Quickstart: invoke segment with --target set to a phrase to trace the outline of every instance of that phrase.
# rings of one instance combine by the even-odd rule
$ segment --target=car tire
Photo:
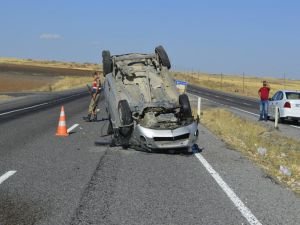
[[[128,137],[131,135],[133,128],[132,123],[133,125],[133,120],[131,111],[128,103],[127,100],[120,100],[118,104],[118,110],[120,118],[121,124],[123,126],[127,126],[125,127],[120,127],[119,131],[122,136],[124,137]]]
[[[102,57],[103,71],[103,75],[105,76],[110,73],[112,72],[112,62],[111,58],[110,51],[107,50],[103,50],[102,53]]]
[[[167,67],[169,69],[171,68],[171,64],[168,56],[166,52],[162,46],[157,46],[155,49],[155,53],[157,53],[159,58],[160,64],[163,66]]]
[[[185,94],[181,94],[179,97],[179,103],[181,107],[181,112],[184,118],[191,118],[192,116],[192,112],[188,96]]]

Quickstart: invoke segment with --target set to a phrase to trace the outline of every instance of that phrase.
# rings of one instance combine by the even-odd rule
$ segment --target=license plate
[[[300,107],[300,104],[295,104],[296,107]]]

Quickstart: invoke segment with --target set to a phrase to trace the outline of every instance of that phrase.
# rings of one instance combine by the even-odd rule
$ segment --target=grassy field
[[[40,61],[27,59],[0,58],[0,92],[47,91],[59,91],[74,88],[83,87],[88,83],[92,83],[92,75],[94,71],[98,71],[102,72],[102,68],[100,64],[82,63],[73,63],[53,61]]]
[[[191,73],[173,72],[174,79],[184,80],[192,84],[211,89],[223,91],[251,97],[258,98],[258,93],[257,95],[258,90],[262,85],[262,80],[267,80],[271,87],[271,92],[270,96],[272,96],[277,90],[282,89],[300,90],[300,80],[291,80],[285,79],[287,80],[272,78],[263,78],[244,76],[246,77],[241,76],[225,75],[218,74],[196,73]]]
[[[13,97],[6,95],[0,95],[0,101],[3,100],[11,99]]]
[[[87,84],[91,84],[92,80],[92,77],[90,76],[81,77],[71,76],[64,76],[66,77],[62,77],[55,82],[51,84],[48,84],[36,89],[33,90],[38,91],[59,91],[77,88],[83,87]]]
[[[84,63],[68,62],[64,62],[52,60],[53,61],[41,60],[24,59],[10,58],[0,57],[0,64],[10,64],[26,66],[32,66],[45,67],[64,68],[71,69],[90,70],[99,70],[99,64],[89,63]]]
[[[282,136],[279,132],[272,128],[268,128],[258,123],[239,117],[225,109],[215,108],[213,109],[208,109],[203,112],[201,123],[218,136],[233,149],[241,152],[256,163],[265,170],[267,174],[275,180],[288,186],[296,193],[300,194],[300,142],[293,139]],[[287,167],[291,173],[290,176],[282,174],[280,171],[280,166]],[[260,154],[258,151],[259,148],[266,148],[266,154]]]

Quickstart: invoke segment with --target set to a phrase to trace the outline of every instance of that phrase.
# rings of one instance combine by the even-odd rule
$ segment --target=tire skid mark
[[[114,194],[114,188],[117,178],[118,168],[111,168],[111,166],[118,167],[118,163],[120,157],[118,151],[111,151],[108,146],[105,152],[100,158],[97,166],[89,182],[83,191],[81,196],[77,207],[71,220],[70,225],[87,224],[111,224],[111,222],[108,218],[110,214],[110,202],[111,198]],[[103,195],[99,195],[99,191],[104,191]],[[98,207],[93,207],[96,203]],[[97,208],[97,214],[94,210]]]

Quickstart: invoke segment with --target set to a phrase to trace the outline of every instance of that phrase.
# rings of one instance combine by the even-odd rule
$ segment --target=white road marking
[[[230,106],[230,108],[240,111],[246,113],[256,116],[259,116],[259,114],[257,114],[244,110],[243,110],[239,108]],[[210,100],[206,98],[201,97],[204,99],[213,103],[225,106],[225,104],[220,103]],[[197,95],[191,94],[189,95],[194,95],[192,96],[198,97]],[[243,103],[243,104],[248,105],[250,106],[251,105],[247,103]]]
[[[73,97],[82,95],[82,93],[77,93],[79,94],[75,94],[67,97],[65,97],[52,101],[54,102],[58,102],[68,99],[73,98]]]
[[[291,125],[290,126],[295,128],[300,129],[300,127],[299,126]]]
[[[0,117],[1,116],[9,114],[16,112],[22,111],[35,108],[45,105],[47,105],[54,102],[58,102],[69,99],[69,98],[73,98],[73,97],[81,95],[81,93],[77,94],[76,94],[66,97],[62,98],[52,101],[39,104],[27,107],[14,110],[2,113],[0,113]]]
[[[251,106],[251,104],[245,103],[241,103],[248,106]]]
[[[243,112],[256,116],[259,116],[259,114],[257,114],[244,110],[234,107],[230,107],[230,108]]]
[[[234,102],[232,99],[226,98],[224,99],[228,101]]]
[[[23,111],[29,109],[35,108],[40,106],[50,104],[46,102],[47,103],[43,103],[35,105],[28,107],[23,108],[10,111],[2,113],[0,115],[1,116],[9,114],[16,112]]]
[[[213,103],[216,104],[220,105],[225,106],[224,104],[214,101],[211,100],[204,97],[200,97],[205,100]],[[189,95],[191,95],[197,98],[201,96],[199,95],[197,95],[189,93]]]
[[[240,212],[251,225],[262,225],[258,219],[254,216],[250,210],[239,198],[234,192],[221,177],[212,167],[200,153],[196,153],[195,155],[209,173],[215,180],[217,183],[222,189]]]
[[[15,174],[17,171],[9,171],[7,172],[3,175],[0,177],[0,184],[4,182],[6,180],[11,176]]]
[[[197,95],[189,93],[187,94],[193,96],[198,99],[199,96],[200,98],[200,95]],[[205,98],[204,98],[201,96],[203,99],[207,99]]]
[[[79,126],[79,124],[75,124],[73,125],[69,128],[67,129],[67,133],[69,133],[70,132],[78,126]]]

